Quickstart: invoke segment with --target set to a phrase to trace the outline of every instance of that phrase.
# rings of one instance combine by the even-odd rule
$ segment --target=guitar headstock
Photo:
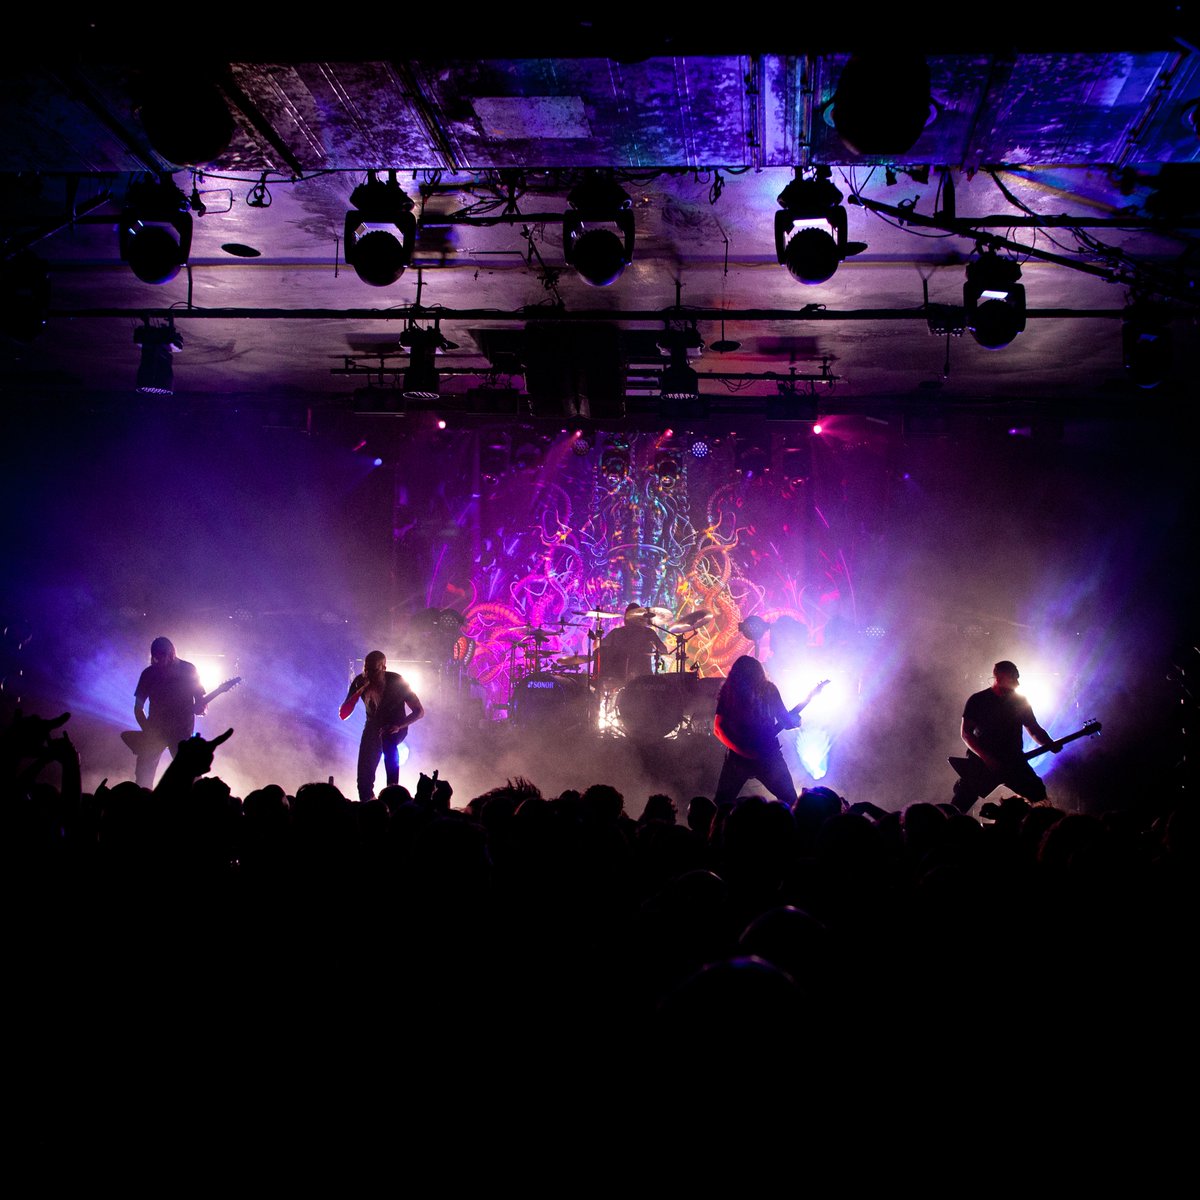
[[[1099,734],[1102,728],[1101,722],[1094,719],[1089,719],[1084,725],[1081,730],[1081,736],[1095,736]]]
[[[231,690],[243,682],[242,677],[236,676],[225,680],[207,695],[210,700]]]

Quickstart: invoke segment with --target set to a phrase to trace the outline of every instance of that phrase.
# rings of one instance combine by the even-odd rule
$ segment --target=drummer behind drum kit
[[[562,620],[557,630],[517,626],[526,635],[513,646],[510,674],[513,683],[508,715],[519,724],[538,726],[553,723],[559,731],[586,726],[603,734],[649,742],[686,732],[709,734],[721,678],[702,679],[687,667],[687,642],[716,619],[712,612],[696,609],[673,620],[670,610],[660,607],[640,607],[622,613],[593,608],[572,614],[595,622],[588,632],[591,653],[562,655],[546,646],[570,627],[578,627],[582,622]],[[664,632],[676,638],[673,650],[667,655],[656,653],[645,661],[649,671],[627,679],[604,675],[599,651],[605,622],[622,619],[627,623]]]

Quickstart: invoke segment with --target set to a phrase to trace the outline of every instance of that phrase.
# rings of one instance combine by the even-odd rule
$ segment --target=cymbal
[[[593,660],[591,655],[575,654],[561,657],[555,660],[559,666],[568,667],[575,667],[587,664]]]
[[[668,632],[675,634],[693,631],[707,626],[715,620],[715,616],[710,610],[698,609],[681,616],[668,628]]]
[[[636,620],[648,620],[653,623],[660,623],[672,620],[672,614],[670,610],[660,607],[643,607],[630,610],[626,615],[627,619]]]
[[[539,643],[546,641],[559,636],[559,632],[555,631],[540,629],[532,629],[522,641],[532,641]]]
[[[592,610],[587,610],[579,614],[587,617],[603,619],[614,619],[618,618],[623,614],[602,610],[594,609]]]

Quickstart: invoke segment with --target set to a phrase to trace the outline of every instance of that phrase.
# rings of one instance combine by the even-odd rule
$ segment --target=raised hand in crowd
[[[234,729],[230,728],[212,739],[206,739],[198,734],[180,743],[176,755],[167,768],[155,789],[156,793],[186,789],[198,777],[206,773],[212,768],[215,750],[232,736]]]
[[[54,718],[46,719],[35,715],[25,716],[17,709],[10,724],[0,735],[0,759],[5,777],[10,778],[15,776],[22,761],[32,758],[42,758],[47,748],[50,734],[69,720],[71,713],[65,712]]]

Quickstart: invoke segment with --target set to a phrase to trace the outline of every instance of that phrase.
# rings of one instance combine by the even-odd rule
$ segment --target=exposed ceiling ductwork
[[[602,412],[620,415],[610,384],[641,364],[615,346],[658,328],[672,311],[699,326],[704,352],[690,361],[703,392],[762,405],[787,375],[837,378],[824,392],[847,406],[1015,397],[1067,404],[1128,403],[1152,376],[1161,396],[1183,386],[1194,351],[1195,226],[1200,225],[1199,61],[1186,35],[1152,7],[1133,41],[1036,37],[1001,48],[993,33],[934,34],[908,58],[860,54],[830,22],[808,27],[805,47],[750,26],[732,53],[653,20],[618,52],[619,29],[570,21],[529,38],[493,16],[454,39],[420,19],[388,56],[386,35],[370,58],[329,47],[270,54],[250,26],[215,57],[216,43],[184,42],[169,78],[135,63],[107,21],[65,28],[57,58],[17,62],[0,85],[0,234],[6,263],[39,257],[50,285],[44,323],[8,320],[0,337],[0,384],[10,395],[132,389],[136,365],[128,329],[171,316],[189,337],[175,364],[175,397],[261,394],[340,403],[351,382],[332,372],[370,362],[377,348],[403,356],[402,324],[436,319],[456,348],[438,355],[441,396],[468,391],[484,376],[513,375],[531,414],[579,411],[575,379],[555,406],[512,347],[497,359],[487,341],[513,325],[612,327],[618,335],[586,369],[605,380]],[[167,182],[180,199],[171,264],[135,274],[122,261],[136,240],[130,197]],[[1154,369],[1130,368],[1140,334],[1147,305],[1155,314]],[[392,188],[413,206],[366,212],[360,203],[371,187]],[[979,335],[975,312],[1023,325]],[[1012,278],[1003,298],[973,262]],[[807,185],[829,185],[829,203],[814,210]],[[620,202],[599,207],[591,193],[602,182]],[[14,312],[24,292],[0,297],[0,312]],[[578,253],[594,232],[598,262]],[[836,262],[815,261],[828,242]]]

